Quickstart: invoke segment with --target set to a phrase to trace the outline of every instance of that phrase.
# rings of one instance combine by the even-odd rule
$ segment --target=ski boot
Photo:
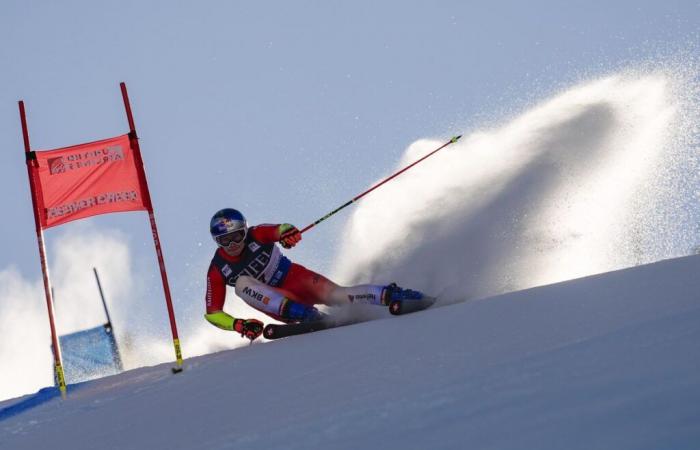
[[[391,314],[396,315],[404,314],[425,309],[430,306],[435,302],[434,298],[426,296],[419,291],[401,288],[394,283],[391,283],[384,288],[382,295],[382,303],[388,306]]]
[[[284,320],[291,323],[296,322],[314,322],[322,319],[326,316],[320,312],[317,308],[292,301],[288,299],[282,309],[281,316]]]

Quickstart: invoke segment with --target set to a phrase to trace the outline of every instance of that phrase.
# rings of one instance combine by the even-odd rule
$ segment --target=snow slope
[[[17,450],[43,448],[166,448],[170,449],[269,448],[368,448],[591,449],[698,448],[700,437],[700,256],[691,256],[434,309],[403,317],[389,317],[334,330],[188,359],[184,373],[171,376],[168,365],[143,368],[73,387],[66,401],[54,398],[28,409],[15,406],[20,399],[0,403],[0,448]]]

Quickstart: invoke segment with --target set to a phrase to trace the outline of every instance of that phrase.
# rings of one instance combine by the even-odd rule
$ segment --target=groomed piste
[[[692,449],[700,439],[696,418],[700,415],[700,387],[697,355],[700,350],[699,256],[694,256],[598,275],[470,302],[440,307],[405,316],[387,318],[190,359],[181,375],[171,375],[169,364],[143,368],[86,383],[63,400],[57,397],[10,416],[0,411],[0,433],[4,447],[20,450],[41,448],[47,441],[57,448],[86,449],[101,443],[119,449],[162,448],[344,448],[521,448],[624,449],[657,448]],[[4,412],[22,399],[0,402]]]

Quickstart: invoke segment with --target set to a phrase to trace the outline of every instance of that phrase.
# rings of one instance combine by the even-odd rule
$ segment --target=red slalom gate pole
[[[398,176],[409,169],[446,147],[458,141],[463,135],[459,135],[453,137],[448,141],[418,160],[407,166],[380,182],[370,188],[324,216],[302,229],[299,233],[304,233],[315,226],[332,216],[346,207],[352,204],[371,192]]]
[[[125,83],[121,81],[120,86],[130,130],[129,135],[139,174],[140,181],[143,187],[145,194],[144,200],[146,204],[155,248],[158,261],[171,329],[176,357],[176,367],[172,368],[174,374],[182,371],[183,361],[174,312],[164,259],[161,246],[152,203],[149,190],[134,121],[126,87]]]
[[[62,398],[65,398],[67,390],[63,368],[59,342],[56,331],[54,316],[52,292],[49,279],[49,274],[42,228],[38,213],[37,188],[32,172],[32,165],[36,160],[33,156],[30,145],[25,110],[23,101],[19,101],[19,110],[21,121],[25,151],[26,161],[30,187],[32,203],[36,229],[37,240],[41,264],[46,301],[49,319],[54,359],[54,373]]]

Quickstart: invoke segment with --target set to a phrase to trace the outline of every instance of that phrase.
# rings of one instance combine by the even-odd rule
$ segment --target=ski
[[[346,320],[330,317],[326,317],[317,321],[288,324],[268,324],[263,331],[263,335],[267,340],[272,340],[309,333],[352,324],[358,322],[358,320]],[[426,309],[433,305],[438,300],[434,297],[426,297],[420,300],[410,299],[412,300],[394,301],[389,306],[389,310],[392,315],[400,315],[412,313]]]
[[[400,300],[391,302],[389,306],[389,310],[392,315],[401,315],[420,311],[428,308],[436,302],[437,298],[433,297],[425,296],[419,300],[412,299],[408,300]]]
[[[271,340],[276,339],[319,331],[349,324],[354,323],[354,321],[342,321],[328,317],[316,321],[290,324],[268,324],[263,331],[263,336],[267,339]]]

